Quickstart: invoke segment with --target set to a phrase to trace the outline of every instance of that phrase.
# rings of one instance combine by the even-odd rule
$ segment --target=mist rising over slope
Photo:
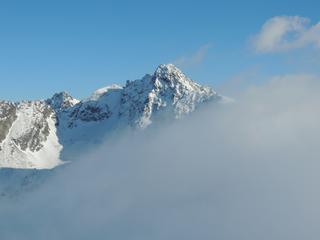
[[[320,190],[318,186],[320,179],[320,153],[318,149],[320,137],[320,92],[319,77],[300,75],[274,78],[263,86],[251,87],[239,94],[233,104],[223,105],[209,105],[194,115],[187,119],[162,128],[152,129],[144,133],[131,133],[112,143],[108,142],[98,150],[89,154],[65,169],[36,192],[10,203],[2,203],[0,207],[0,239],[7,239],[131,239],[208,239],[247,240],[266,239],[271,240],[318,239],[320,235],[318,225],[320,218],[319,212]]]

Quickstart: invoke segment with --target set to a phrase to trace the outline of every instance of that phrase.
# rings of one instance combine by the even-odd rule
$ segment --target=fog
[[[169,239],[271,240],[320,239],[320,204],[320,153],[319,149],[320,131],[320,80],[317,76],[303,75],[276,77],[258,86],[249,86],[234,95],[235,102],[227,104],[209,104],[188,118],[162,127],[156,127],[140,133],[130,133],[107,142],[97,150],[86,155],[61,170],[52,178],[36,190],[9,202],[2,202],[0,208],[0,239],[9,240],[30,239],[34,240],[81,239],[152,240]]]

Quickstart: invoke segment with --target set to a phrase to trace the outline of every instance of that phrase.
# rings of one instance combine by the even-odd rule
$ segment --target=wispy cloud
[[[210,48],[212,47],[212,44],[210,43],[206,43],[208,44],[203,45],[199,48],[192,54],[188,56],[182,56],[175,60],[173,63],[181,67],[190,67],[198,65],[202,63],[206,57]]]
[[[310,25],[310,19],[304,17],[296,16],[276,16],[266,21],[262,27],[259,33],[255,35],[252,39],[252,43],[254,48],[256,52],[263,53],[272,52],[287,51],[293,49],[301,48],[310,45],[312,45],[317,48],[320,48],[320,22],[314,25]]]

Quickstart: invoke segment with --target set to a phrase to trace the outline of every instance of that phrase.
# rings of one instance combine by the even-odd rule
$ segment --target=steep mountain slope
[[[98,89],[87,99],[78,101],[65,92],[58,93],[46,101],[35,101],[16,103],[0,101],[0,167],[15,168],[22,168],[51,169],[70,159],[75,158],[80,153],[79,149],[85,150],[101,142],[113,133],[127,128],[136,129],[143,129],[156,122],[173,119],[178,119],[194,111],[201,104],[210,101],[219,101],[223,98],[211,88],[202,86],[191,80],[172,64],[159,66],[153,75],[146,75],[141,79],[127,82],[125,86],[114,85]]]
[[[0,102],[1,115],[0,124],[1,128],[0,163],[0,167],[17,168],[52,168],[60,164],[61,162],[59,155],[62,148],[57,137],[55,124],[56,120],[55,113],[49,105],[41,101],[35,101],[33,102],[24,102],[18,103]]]

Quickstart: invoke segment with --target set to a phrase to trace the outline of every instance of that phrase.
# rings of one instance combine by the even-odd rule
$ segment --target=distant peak
[[[53,107],[54,109],[59,110],[71,107],[78,103],[79,101],[71,96],[68,92],[64,91],[56,93],[51,98],[47,100],[47,103]]]
[[[176,74],[178,73],[182,74],[182,71],[177,67],[173,64],[160,64],[157,68],[155,72],[155,74]]]
[[[64,98],[70,98],[68,97],[72,98],[72,97],[68,92],[64,91],[56,93],[55,93],[52,98],[57,98],[55,99],[61,98],[59,99]]]
[[[174,64],[170,63],[166,64],[160,64],[158,67],[158,68],[163,69],[172,69],[177,68]]]
[[[172,64],[162,64],[158,66],[154,74],[153,79],[154,81],[158,80],[161,82],[169,83],[172,86],[174,86],[178,84],[186,85],[190,85],[196,84],[183,73],[179,68]]]

